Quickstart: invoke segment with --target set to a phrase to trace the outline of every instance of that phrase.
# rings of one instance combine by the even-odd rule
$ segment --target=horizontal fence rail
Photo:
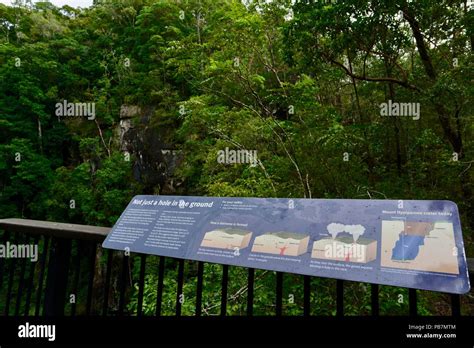
[[[146,276],[153,273],[156,284],[153,289],[156,301],[152,315],[162,316],[166,291],[175,291],[174,303],[176,316],[182,315],[184,302],[185,270],[192,272],[196,286],[193,311],[196,316],[206,315],[203,305],[204,276],[205,262],[184,260],[138,254],[127,255],[123,252],[102,249],[101,244],[111,229],[103,227],[21,219],[2,219],[0,223],[0,244],[38,245],[37,262],[30,262],[24,258],[0,258],[0,302],[0,315],[28,316],[97,315],[128,315],[130,311],[127,306],[133,301],[134,312],[138,316],[144,315],[144,301],[150,297],[149,290],[145,291]],[[259,276],[254,268],[247,271],[247,278],[245,286],[240,293],[246,292],[246,316],[254,315],[255,297],[258,290]],[[219,275],[220,283],[220,310],[216,315],[226,316],[229,308],[229,285],[232,281],[228,266],[223,264]],[[301,276],[303,296],[302,305],[302,315],[307,316],[311,315],[311,299],[318,294],[318,289],[314,288],[311,280],[317,277]],[[284,285],[285,273],[275,272],[274,315],[279,316],[283,314],[285,290]],[[347,281],[335,280],[335,303],[333,315],[344,316],[345,303],[344,297]],[[371,284],[366,288],[370,293],[370,314],[374,316],[380,315],[380,285]],[[408,289],[408,314],[412,316],[418,315],[418,294],[416,289]],[[456,316],[461,315],[461,296],[451,294],[451,315]],[[177,279],[169,280],[165,278],[165,270],[175,266]],[[474,259],[467,259],[471,280],[474,272]],[[156,267],[151,270],[147,261],[154,257]],[[135,286],[136,298],[131,297]],[[138,274],[137,279],[132,279],[134,274]],[[169,289],[172,282],[174,289]]]

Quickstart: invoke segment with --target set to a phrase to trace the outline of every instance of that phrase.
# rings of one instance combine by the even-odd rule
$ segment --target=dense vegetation
[[[100,1],[90,9],[57,8],[48,3],[0,5],[0,218],[17,217],[111,226],[135,193],[228,196],[336,198],[449,199],[459,204],[468,256],[473,256],[474,209],[473,74],[474,17],[465,0],[288,1],[140,0]],[[274,312],[274,273],[258,271],[257,314]],[[313,307],[318,314],[333,314],[334,280],[314,279]],[[231,280],[229,313],[245,313],[245,270],[231,267]],[[220,266],[210,265],[206,267],[205,313],[218,314]],[[55,104],[64,101],[95,104],[96,119],[56,117]],[[257,150],[258,165],[218,163],[217,152],[226,148]],[[369,313],[367,287],[356,283],[347,290],[347,312],[354,314]],[[420,104],[420,117],[382,117],[379,105],[388,101]],[[397,301],[406,290],[383,287],[381,304],[383,314],[407,313],[407,301]],[[302,279],[296,276],[285,276],[285,298],[293,293],[296,303],[285,302],[285,314],[301,313]],[[191,315],[193,307],[195,265],[187,262],[184,312]],[[424,313],[443,314],[448,298],[430,293],[422,302]],[[120,112],[123,106],[137,106],[140,112],[131,119],[131,130],[124,141],[119,135],[121,124]],[[153,312],[156,278],[153,273],[147,277],[146,311]],[[171,313],[176,294],[169,293],[165,313]],[[166,160],[162,150],[173,150],[174,161]]]

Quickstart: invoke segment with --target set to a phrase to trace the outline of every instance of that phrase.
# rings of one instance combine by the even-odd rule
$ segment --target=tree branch
[[[391,82],[416,91],[421,92],[421,90],[416,86],[411,84],[406,81],[399,80],[395,78],[389,77],[373,77],[361,76],[353,73],[345,66],[341,63],[333,59],[329,59],[329,61],[335,65],[340,67],[344,70],[346,74],[350,76],[351,78],[364,81],[377,82]]]

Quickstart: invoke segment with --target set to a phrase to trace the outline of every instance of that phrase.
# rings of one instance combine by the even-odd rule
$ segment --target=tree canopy
[[[0,5],[0,217],[20,217],[111,226],[135,193],[228,196],[331,198],[449,199],[459,204],[468,255],[473,253],[474,205],[473,83],[474,12],[464,0],[329,1],[251,0],[242,1],[186,0],[101,0],[88,9],[59,8],[47,2],[30,3],[18,1],[12,6]],[[54,105],[65,100],[75,103],[95,103],[95,119],[57,117]],[[257,164],[222,164],[217,159],[219,151],[227,149],[257,151]],[[420,117],[384,117],[381,113],[382,103],[418,104]],[[123,110],[140,110],[124,118]]]

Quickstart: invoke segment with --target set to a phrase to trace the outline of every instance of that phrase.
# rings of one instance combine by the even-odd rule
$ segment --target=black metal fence
[[[77,300],[69,297],[81,296],[86,299],[80,313],[87,315],[126,315],[127,291],[130,287],[130,257],[121,252],[102,249],[100,245],[108,233],[110,228],[20,219],[5,219],[0,221],[1,236],[3,244],[33,244],[39,246],[38,262],[29,262],[24,258],[0,258],[0,300],[4,299],[2,315],[27,316],[74,315],[78,313]],[[137,307],[136,312],[138,316],[143,315],[143,310],[147,255],[138,254],[139,270]],[[162,313],[166,257],[160,256],[158,266],[155,315],[159,317]],[[182,303],[181,296],[183,292],[185,260],[177,259],[176,299],[175,314],[180,317],[182,311]],[[204,262],[197,262],[195,309],[195,316],[202,316],[202,303]],[[228,298],[229,266],[222,264],[222,274],[220,315],[226,315]],[[255,270],[249,268],[247,280],[247,302],[246,315],[252,316],[254,311]],[[284,273],[277,272],[275,288],[275,316],[281,316],[283,311],[283,285]],[[303,316],[309,316],[311,312],[311,276],[303,276]],[[344,316],[344,280],[336,280],[336,316]],[[371,314],[375,316],[379,315],[379,286],[371,283]],[[409,316],[417,316],[417,289],[409,289]],[[461,314],[461,295],[451,295],[451,314],[456,317]],[[473,258],[468,260],[471,279],[474,268]],[[117,293],[118,297],[114,303],[110,297]],[[102,268],[97,263],[101,260],[106,260]],[[110,291],[112,287],[116,288],[114,292]],[[99,273],[104,268],[105,274]],[[117,256],[120,261],[117,265]]]

